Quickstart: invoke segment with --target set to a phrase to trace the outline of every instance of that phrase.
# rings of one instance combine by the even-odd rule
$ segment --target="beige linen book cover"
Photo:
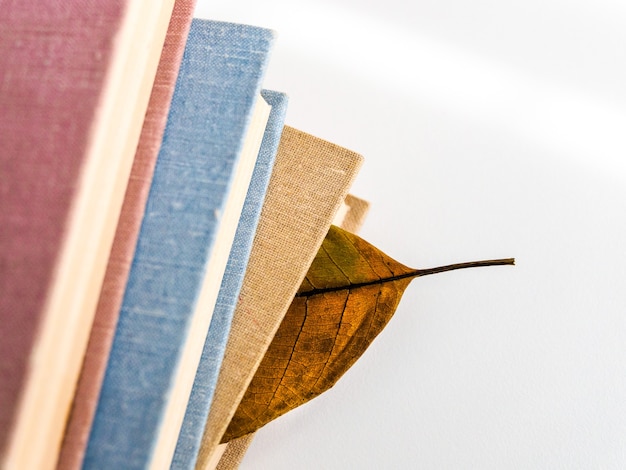
[[[346,230],[356,233],[359,231],[364,221],[369,209],[369,202],[349,194],[345,199],[342,205],[333,220],[333,224],[337,225]],[[221,455],[217,466],[213,465],[209,467],[219,470],[233,470],[238,468],[255,435],[256,434],[249,434],[225,444],[221,444],[215,454],[215,457]]]
[[[355,196],[351,194],[348,194],[345,199],[339,212],[335,217],[332,223],[346,230],[356,234],[362,226],[369,210],[370,205],[368,201]]]
[[[262,212],[240,296],[234,317],[212,404],[205,428],[196,468],[208,468],[218,445],[264,354],[326,234],[335,214],[339,209],[362,163],[362,157],[356,153],[285,125],[278,151],[274,170]]]

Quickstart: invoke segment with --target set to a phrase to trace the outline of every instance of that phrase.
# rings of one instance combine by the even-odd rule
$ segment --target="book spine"
[[[43,9],[38,0],[4,3],[0,21],[0,73],[3,86],[0,92],[0,208],[0,338],[0,465],[13,432],[31,352],[53,276],[82,165],[89,143],[89,134],[113,51],[112,40],[123,14],[123,1],[109,2],[104,6],[85,6],[80,13],[80,21],[76,22],[79,12],[75,1]],[[72,86],[80,81],[81,87]]]
[[[336,225],[355,234],[359,231],[364,222],[369,209],[369,202],[350,194],[348,194],[343,202],[342,207],[337,213],[333,221],[333,225]],[[222,447],[219,461],[214,465],[209,465],[205,470],[236,470],[242,462],[245,455],[253,440],[256,433],[252,433],[218,446],[218,450]]]
[[[100,3],[70,1],[62,4],[27,1],[3,5],[1,23],[0,55],[5,58],[5,45],[9,62],[26,52],[26,63],[16,61],[8,75],[3,76],[2,111],[21,130],[2,143],[12,156],[11,179],[29,194],[19,205],[7,204],[21,212],[21,221],[10,216],[0,224],[22,232],[21,243],[29,243],[29,234],[39,239],[29,247],[31,252],[16,264],[0,262],[1,269],[8,265],[14,281],[31,291],[16,298],[24,307],[10,310],[10,316],[20,324],[18,329],[21,340],[32,336],[18,348],[7,345],[19,358],[6,376],[19,376],[18,403],[6,403],[1,396],[0,415],[11,412],[13,421],[7,428],[0,426],[11,438],[7,446],[0,451],[0,468],[52,468],[56,461],[95,310],[141,127],[174,0],[129,2],[125,0]],[[36,309],[22,318],[31,296],[42,301]],[[29,168],[28,179],[19,178],[20,168]],[[27,233],[42,223],[46,229]],[[47,278],[40,277],[42,270],[51,269]],[[56,242],[48,237],[55,232],[59,235]],[[27,368],[20,377],[20,361]],[[12,326],[2,318],[2,327]],[[21,141],[17,148],[11,148],[16,141]],[[1,360],[13,362],[3,354]],[[17,101],[18,109],[10,109]]]
[[[230,193],[234,167],[239,158],[273,39],[273,33],[265,29],[210,21],[193,20],[181,66],[134,256],[84,462],[84,468],[146,468],[151,461],[161,429],[190,329],[191,319],[196,307],[225,205]]]
[[[269,182],[284,122],[287,105],[287,98],[284,94],[263,89],[262,96],[272,108],[250,186],[246,198],[215,308],[194,383],[172,463],[172,469],[193,468],[200,445],[201,439],[224,353],[234,311],[239,295],[263,203]]]
[[[362,157],[355,153],[285,125],[281,139],[274,170],[255,237],[253,248],[231,329],[213,400],[205,428],[196,467],[205,469],[222,437],[252,377],[324,238],[334,216],[343,201],[362,162]]]
[[[109,353],[138,236],[157,156],[160,148],[172,97],[196,0],[177,0],[174,5],[143,125],[111,251],[83,364],[57,465],[58,470],[77,469],[81,466]]]

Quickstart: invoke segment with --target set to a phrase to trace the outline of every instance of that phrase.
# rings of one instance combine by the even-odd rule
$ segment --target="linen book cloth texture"
[[[77,469],[81,467],[103,377],[132,260],[157,156],[160,148],[178,72],[193,14],[195,0],[176,0],[170,20],[164,45],[161,55],[124,199],[96,311],[90,336],[65,433],[57,466],[59,470]]]
[[[210,259],[218,254],[213,249],[216,232],[220,230],[227,199],[231,197],[233,171],[239,159],[266,66],[274,33],[261,28],[193,19],[181,65],[144,215],[84,461],[84,468],[144,468],[153,464],[159,467],[169,466],[169,462],[152,462],[153,455],[163,450],[156,443],[162,431],[173,432],[162,423],[176,383],[180,365],[196,369],[198,357],[194,363],[181,364],[190,333],[190,324]],[[206,318],[208,330],[209,311]],[[184,406],[180,411],[181,422]]]
[[[357,234],[360,230],[370,209],[370,205],[368,201],[348,193],[344,202],[346,209],[344,216],[341,220],[335,219],[333,223],[350,232]]]
[[[369,203],[362,199],[348,193],[339,211],[334,218],[333,223],[338,226],[353,233],[358,233],[362,225],[369,210]],[[236,470],[242,462],[244,457],[256,434],[252,433],[221,445],[226,447],[215,468],[218,470]]]
[[[216,383],[234,312],[246,269],[261,210],[271,175],[287,109],[287,96],[282,93],[262,89],[261,95],[272,108],[239,222],[209,329],[180,432],[171,468],[193,468],[200,445],[202,435]]]
[[[0,468],[47,468],[54,465],[97,298],[112,238],[149,94],[143,87],[154,80],[158,58],[165,32],[173,1],[81,0],[54,2],[0,0],[0,143],[0,366]],[[137,17],[144,19],[139,27]]]
[[[247,435],[234,440],[225,445],[226,447],[218,463],[215,467],[218,470],[233,470],[238,469],[243,460],[244,457],[254,438],[255,433]]]
[[[206,468],[212,456],[288,307],[327,231],[335,214],[343,201],[362,163],[362,157],[351,151],[285,125],[283,132],[270,185],[266,197],[226,348],[213,400],[205,428],[196,468]]]

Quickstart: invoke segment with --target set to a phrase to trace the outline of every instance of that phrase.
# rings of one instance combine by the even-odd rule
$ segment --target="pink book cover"
[[[81,467],[110,350],[145,206],[156,160],[160,147],[174,89],[193,13],[195,0],[176,0],[174,7],[144,122],[110,256],[83,365],[57,466],[58,469],[77,469]]]
[[[0,129],[0,457],[4,454],[12,429],[27,371],[29,358],[56,263],[89,140],[91,127],[112,52],[112,42],[124,11],[125,0],[110,1],[82,0],[78,1],[0,0]]]

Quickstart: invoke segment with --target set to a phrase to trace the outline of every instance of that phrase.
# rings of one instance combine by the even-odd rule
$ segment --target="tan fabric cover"
[[[360,229],[364,222],[370,206],[369,202],[348,193],[343,203],[343,207],[337,215],[341,214],[341,218],[335,217],[332,223],[340,227],[353,233],[357,233]],[[226,444],[219,445],[225,449],[220,449],[221,453],[221,458],[217,464],[210,466],[220,470],[236,470],[239,466],[256,433],[241,437]]]
[[[242,462],[244,456],[254,437],[255,433],[253,433],[234,440],[227,444],[223,444],[220,446],[225,446],[222,456],[217,465],[215,470],[236,470]]]
[[[341,221],[335,221],[334,224],[337,225],[346,230],[357,234],[364,222],[370,206],[369,202],[350,194],[348,194],[345,199],[344,203],[348,208],[344,217]]]
[[[299,286],[303,279],[334,217],[346,195],[362,163],[362,157],[353,152],[285,125],[278,151],[274,169],[261,215],[239,301],[234,316],[230,335],[205,430],[196,468],[207,468],[219,442]]]

